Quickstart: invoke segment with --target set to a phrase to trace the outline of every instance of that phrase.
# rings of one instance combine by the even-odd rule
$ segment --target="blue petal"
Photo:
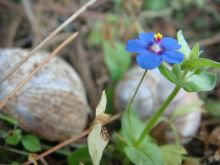
[[[161,45],[165,50],[165,51],[169,51],[176,50],[180,49],[182,47],[178,44],[177,40],[174,39],[170,37],[164,37],[161,41],[160,43]]]
[[[170,52],[166,52],[161,55],[162,59],[167,62],[170,63],[174,64],[177,63],[181,63],[183,61],[184,57],[185,56],[181,53],[176,51],[168,51]]]
[[[151,33],[140,33],[139,35],[139,39],[146,43],[147,45],[152,42],[154,42],[154,34],[156,33],[152,32],[149,32]]]
[[[131,39],[133,40],[129,40],[127,44],[126,49],[128,52],[135,53],[139,53],[146,52],[147,50],[147,45],[143,42],[141,40],[135,39]]]
[[[143,53],[138,55],[136,59],[137,62],[139,66],[143,68],[144,69],[152,69],[157,68],[162,62],[162,58],[161,60],[160,56],[157,55],[149,52],[145,53]]]

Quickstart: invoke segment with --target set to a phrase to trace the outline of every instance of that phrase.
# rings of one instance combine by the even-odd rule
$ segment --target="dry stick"
[[[219,33],[215,34],[215,35],[205,39],[200,40],[199,42],[200,46],[208,46],[216,44],[220,42],[220,33]],[[196,44],[194,43],[193,44],[189,44],[193,46]]]
[[[22,18],[22,16],[18,15],[14,18],[14,20],[9,28],[8,32],[7,32],[8,34],[5,40],[6,41],[5,44],[6,42],[6,47],[11,47],[13,46],[13,42],[16,34],[17,32],[17,30],[21,22]]]
[[[5,146],[1,146],[0,144],[0,149],[2,149],[13,153],[21,155],[27,156],[30,154],[27,152],[21,151],[16,149]],[[39,160],[41,161],[43,165],[47,165],[47,163],[44,159],[43,157],[42,159]],[[2,165],[1,163],[0,165]]]
[[[31,1],[29,0],[22,0],[23,7],[25,11],[27,17],[30,23],[32,30],[34,34],[34,46],[39,42],[42,35],[41,31],[40,30],[39,22],[38,20],[33,13],[33,10],[31,6]]]
[[[0,109],[2,109],[2,108],[9,100],[13,98],[16,94],[29,80],[45,66],[50,60],[68,44],[78,35],[78,32],[77,32],[73,34],[60,44],[53,52],[38,65],[26,78],[21,81],[11,93],[7,96],[6,97],[1,103],[0,101]]]
[[[1,149],[14,153],[21,155],[28,156],[28,154],[30,153],[26,152],[12,148],[5,146],[0,145],[0,149]]]
[[[20,60],[17,64],[8,71],[2,79],[0,79],[0,85],[14,73],[21,65],[31,57],[34,53],[45,45],[45,43],[49,42],[50,40],[62,30],[70,23],[86,10],[86,9],[94,3],[97,1],[95,0],[91,0],[84,5],[75,13],[71,16],[64,22],[58,27],[38,45],[26,56]]]
[[[73,136],[66,140],[62,142],[48,150],[37,156],[35,160],[37,161],[37,160],[41,159],[50,154],[54,152],[67,145],[77,141],[84,137],[88,135],[90,131],[90,129],[88,129],[84,130],[81,134],[74,136]],[[117,114],[113,116],[110,119],[104,123],[103,125],[105,125],[114,121],[120,118],[121,116],[121,114]],[[32,163],[29,161],[26,162],[22,164],[24,165],[28,165]]]

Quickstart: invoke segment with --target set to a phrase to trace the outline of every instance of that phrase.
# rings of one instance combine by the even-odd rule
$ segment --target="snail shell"
[[[9,101],[1,111],[2,112],[14,118],[18,121],[20,127],[25,130],[31,132],[51,141],[58,141],[63,140],[73,135],[80,133],[86,127],[88,113],[90,109],[87,102],[84,88],[80,78],[74,70],[73,68],[60,58],[54,56],[54,58],[19,91],[13,99]],[[49,55],[47,52],[37,52],[24,64],[20,68],[17,72],[3,83],[0,87],[0,100],[2,100],[15,88],[17,84],[27,76],[45,57]],[[14,48],[9,49],[0,49],[0,78],[23,57],[30,51]]]
[[[154,114],[157,109],[159,108],[169,95],[175,86],[170,82],[163,76],[162,77],[161,73],[156,69],[148,71],[139,89],[132,105],[132,109],[136,111],[143,120],[147,119]],[[116,110],[120,111],[124,110],[127,104],[130,100],[144,72],[144,70],[139,67],[134,67],[126,73],[122,80],[118,84],[115,91],[114,100],[114,105]],[[193,136],[198,130],[201,119],[201,113],[198,109],[196,112],[189,113],[180,117],[176,117],[175,124],[177,129],[182,136]],[[177,107],[186,105],[200,99],[196,93],[188,93],[183,90],[181,90],[174,99],[167,109],[164,114],[166,116],[170,116],[174,111]],[[172,131],[168,131],[164,134],[169,137],[174,137]]]

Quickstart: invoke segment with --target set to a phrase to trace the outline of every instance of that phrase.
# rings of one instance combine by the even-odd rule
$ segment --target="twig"
[[[13,98],[16,94],[29,80],[45,66],[54,56],[58,54],[58,52],[59,52],[68,44],[79,34],[77,32],[73,34],[60,44],[53,52],[38,65],[26,78],[21,81],[11,93],[7,96],[6,97],[1,103],[0,101],[0,109],[2,109],[2,108],[9,100]]]
[[[22,3],[27,17],[30,23],[32,30],[34,34],[34,38],[33,36],[34,40],[33,39],[34,43],[33,45],[35,46],[37,42],[38,43],[40,40],[42,35],[40,29],[39,23],[37,18],[35,17],[33,13],[33,9],[31,7],[31,1],[29,0],[22,0]]]
[[[7,7],[11,9],[14,9],[12,10],[22,15],[23,17],[24,13],[21,9],[21,7],[17,7],[19,6],[15,3],[10,1],[4,0],[0,0],[0,6],[3,6]]]
[[[31,155],[30,154],[30,153],[23,151],[12,148],[5,146],[0,145],[0,148],[7,151],[17,154],[27,156]],[[41,158],[40,160],[43,165],[48,165],[48,163],[43,159],[45,158]],[[6,164],[0,164],[1,165],[8,165]]]
[[[14,73],[19,67],[33,55],[36,51],[40,49],[56,35],[62,30],[70,23],[86,10],[86,9],[94,3],[97,1],[95,0],[91,0],[88,2],[83,6],[75,13],[71,16],[64,22],[58,27],[48,36],[33,49],[28,55],[23,58],[13,67],[4,75],[2,79],[0,79],[0,85]]]
[[[90,67],[86,52],[84,50],[82,44],[82,40],[79,36],[79,41],[78,39],[76,43],[77,59],[78,57],[77,63],[81,62],[78,65],[78,66],[80,73],[81,76],[84,81],[83,81],[85,84],[86,90],[88,93],[88,97],[92,107],[95,107],[97,103],[97,100],[96,87],[93,81],[92,82],[92,77],[90,71]]]
[[[219,43],[220,43],[220,33],[216,33],[218,34],[214,34],[212,37],[204,39],[203,39],[199,41],[201,47],[202,46],[207,46],[205,47],[212,45]]]
[[[50,154],[71,143],[75,142],[88,135],[90,131],[90,129],[87,129],[84,131],[79,135],[70,137],[70,138],[62,142],[48,150],[37,156],[35,160],[37,161],[37,160],[41,159]],[[121,114],[117,114],[112,117],[105,123],[103,124],[105,125],[114,121],[120,118],[121,116]],[[28,165],[32,163],[28,161],[27,161],[24,163],[22,164],[24,165]]]
[[[21,151],[16,149],[5,146],[0,145],[0,148],[5,150],[11,152],[21,155],[27,156],[30,154],[27,152]]]
[[[22,16],[18,15],[14,18],[14,19],[10,27],[9,26],[8,34],[5,40],[6,40],[6,47],[12,47],[13,45],[13,41],[16,34],[18,28],[21,22],[22,18]]]
[[[43,158],[41,159],[40,160],[43,165],[48,165],[48,164],[44,158]]]

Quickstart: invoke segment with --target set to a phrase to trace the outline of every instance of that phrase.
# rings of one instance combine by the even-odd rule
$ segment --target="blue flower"
[[[126,49],[129,52],[134,53],[138,53],[138,55],[136,58],[136,60],[139,66],[140,66],[144,69],[152,69],[156,68],[161,65],[162,61],[173,64],[180,63],[182,62],[184,58],[183,54],[177,51],[177,50],[181,48],[181,47],[176,40],[170,37],[165,37],[163,38],[162,34],[158,33],[156,34],[152,32],[148,33],[142,33],[139,35],[139,39],[132,39],[128,41]]]

